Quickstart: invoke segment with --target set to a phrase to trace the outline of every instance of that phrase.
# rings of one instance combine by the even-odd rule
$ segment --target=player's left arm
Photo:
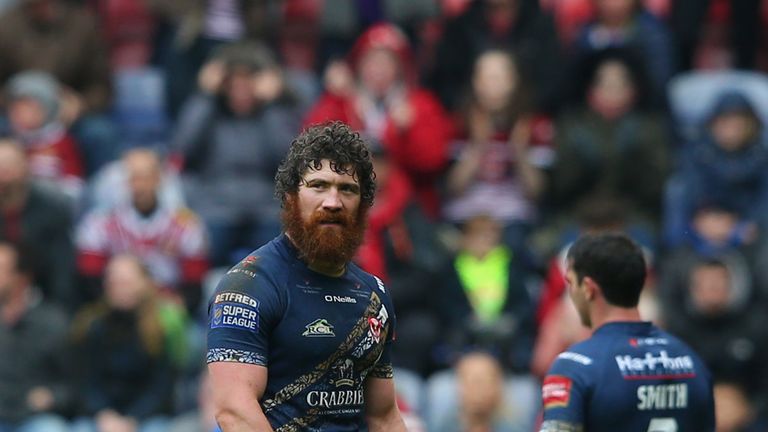
[[[365,416],[370,432],[390,432],[407,431],[406,427],[396,403],[394,381],[390,378],[377,378],[370,375],[365,382],[364,394],[365,402]]]
[[[591,380],[589,370],[594,367],[592,359],[580,353],[568,352],[560,354],[553,364],[543,381],[542,387],[543,419],[539,432],[583,432],[585,420],[584,415],[586,408],[586,402]]]

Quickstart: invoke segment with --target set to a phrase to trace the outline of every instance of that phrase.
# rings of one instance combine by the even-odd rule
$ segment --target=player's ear
[[[591,300],[595,297],[599,289],[599,285],[589,276],[585,276],[583,279],[584,291],[586,299]]]

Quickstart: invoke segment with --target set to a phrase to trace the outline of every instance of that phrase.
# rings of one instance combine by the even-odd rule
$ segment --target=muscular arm
[[[370,432],[390,432],[407,431],[406,427],[402,419],[398,408],[396,404],[394,383],[392,379],[386,379],[370,377],[365,381],[365,413],[366,419]]]
[[[233,362],[213,362],[208,365],[213,393],[216,419],[223,432],[274,432],[261,409],[259,401],[264,392],[267,381],[267,368],[262,366]]]
[[[565,421],[553,420],[547,420],[549,421],[544,421],[541,427],[540,432],[583,432],[584,430],[581,424],[574,424],[570,422]]]

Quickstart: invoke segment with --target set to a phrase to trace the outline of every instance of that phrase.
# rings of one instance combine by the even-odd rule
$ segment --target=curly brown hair
[[[275,196],[285,205],[286,194],[296,193],[303,180],[303,176],[310,167],[316,170],[321,168],[321,162],[324,158],[330,161],[331,168],[334,172],[352,175],[359,183],[361,191],[361,203],[367,207],[371,207],[373,203],[375,194],[375,176],[371,159],[371,152],[359,133],[354,131],[347,125],[341,122],[337,121],[310,126],[294,139],[286,156],[281,163],[275,177]]]

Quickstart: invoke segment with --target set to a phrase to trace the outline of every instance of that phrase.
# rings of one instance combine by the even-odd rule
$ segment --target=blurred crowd
[[[1,0],[0,5],[0,361],[0,432],[215,432],[203,357],[208,295],[227,268],[280,232],[279,203],[273,196],[275,172],[293,137],[307,124],[338,119],[360,131],[372,148],[378,191],[357,263],[386,281],[399,319],[393,358],[400,404],[413,431],[533,431],[540,411],[539,381],[559,352],[588,335],[569,302],[563,277],[567,247],[582,232],[623,230],[645,248],[651,275],[641,301],[641,313],[696,348],[714,374],[719,432],[765,432],[768,428],[768,331],[763,321],[768,303],[768,62],[768,1],[743,0]]]

